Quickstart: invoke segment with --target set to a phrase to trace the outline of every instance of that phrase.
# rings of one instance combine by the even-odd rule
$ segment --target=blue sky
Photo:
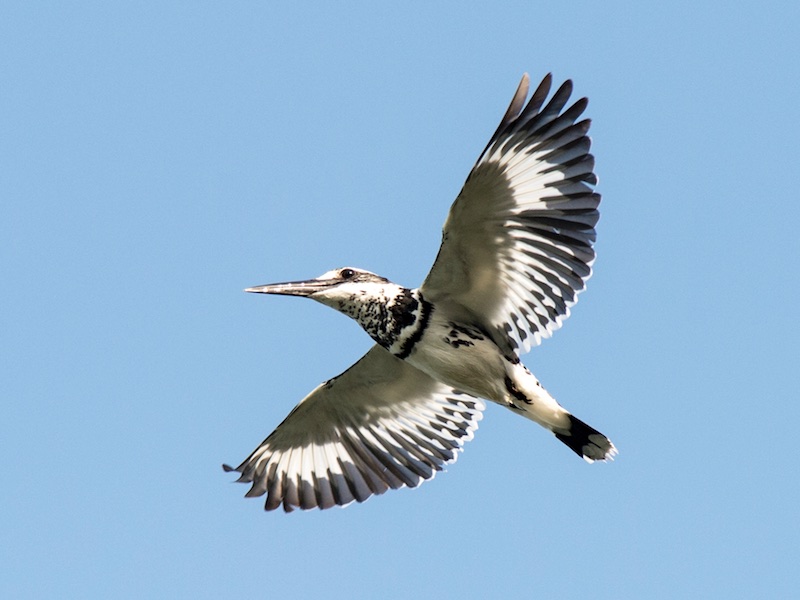
[[[549,598],[779,598],[796,593],[800,522],[797,447],[800,329],[797,313],[800,203],[791,178],[799,167],[800,9],[797,3],[578,2],[507,2],[377,7],[372,3],[269,5],[254,2],[112,3],[5,2],[0,10],[0,155],[2,296],[0,300],[0,368],[3,499],[0,519],[0,597],[106,597]],[[612,438],[621,452],[615,463],[587,465],[535,425],[493,405],[456,465],[417,489],[394,492],[342,510],[268,515],[219,465],[241,461],[312,387],[345,369],[372,344],[355,323],[314,302],[243,294],[244,286],[315,276],[335,266],[358,265],[410,286],[420,284],[434,258],[446,212],[525,72],[575,80],[576,97],[587,94],[602,200],[594,277],[563,328],[524,359],[558,400]]]

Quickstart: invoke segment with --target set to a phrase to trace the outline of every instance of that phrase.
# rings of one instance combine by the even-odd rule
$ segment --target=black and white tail
[[[564,433],[554,431],[555,436],[577,454],[590,463],[596,460],[612,460],[617,453],[617,449],[607,437],[584,422],[567,412],[569,423],[568,431]]]
[[[611,460],[617,454],[617,450],[613,444],[606,436],[571,414],[556,401],[541,385],[536,377],[519,362],[511,366],[505,381],[505,386],[508,393],[506,401],[508,406],[553,432],[555,436],[577,454],[590,463],[599,460]]]

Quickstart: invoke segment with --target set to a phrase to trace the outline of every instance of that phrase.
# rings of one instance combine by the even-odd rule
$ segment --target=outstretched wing
[[[442,246],[435,262],[420,291],[434,305],[447,303],[449,311],[482,324],[508,352],[527,351],[560,326],[590,275],[595,255],[593,248],[600,195],[594,192],[594,159],[590,152],[589,119],[578,121],[588,102],[584,97],[564,110],[572,91],[571,81],[566,81],[542,108],[551,88],[551,75],[546,76],[524,108],[529,81],[526,73],[500,125],[471,172],[444,225]]]
[[[480,400],[457,392],[433,379],[376,345],[358,362],[339,376],[319,386],[300,402],[272,434],[236,470],[224,464],[225,471],[240,471],[239,482],[253,483],[247,497],[267,495],[265,509],[272,510],[282,505],[287,512],[295,509],[327,508],[337,505],[344,506],[354,501],[362,502],[374,494],[381,494],[390,488],[415,487],[454,460],[464,443],[471,439],[484,406]]]

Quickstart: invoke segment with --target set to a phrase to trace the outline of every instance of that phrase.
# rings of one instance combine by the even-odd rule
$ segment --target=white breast
[[[506,392],[504,382],[506,374],[506,360],[495,344],[481,332],[473,327],[450,321],[434,310],[427,328],[407,360],[412,365],[436,379],[461,391],[497,402],[504,403]]]

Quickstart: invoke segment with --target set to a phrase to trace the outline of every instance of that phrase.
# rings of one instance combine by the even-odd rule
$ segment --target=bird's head
[[[338,310],[345,312],[348,305],[367,303],[371,300],[379,300],[386,297],[397,286],[386,279],[368,271],[351,267],[344,267],[329,271],[314,279],[257,286],[245,289],[246,292],[308,297]]]
[[[246,292],[299,296],[308,297],[333,308],[357,321],[374,340],[388,349],[402,351],[406,338],[414,333],[413,325],[423,321],[418,318],[424,310],[418,290],[407,289],[373,273],[352,267],[344,267],[329,271],[314,279],[309,280],[272,284],[248,288]]]

